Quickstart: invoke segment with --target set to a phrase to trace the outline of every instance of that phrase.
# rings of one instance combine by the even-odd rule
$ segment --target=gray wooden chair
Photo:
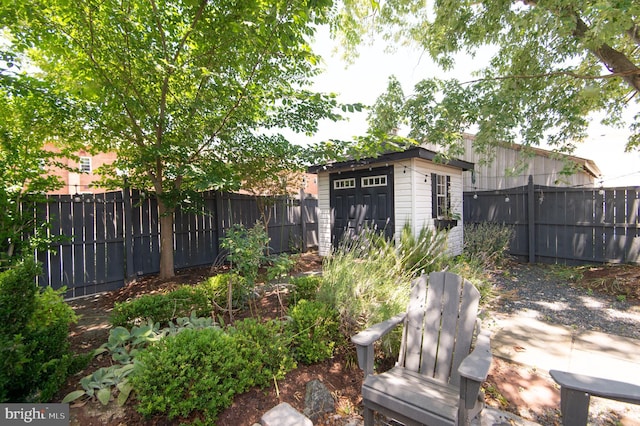
[[[563,426],[587,426],[590,397],[593,396],[635,404],[640,404],[640,386],[634,384],[555,370],[550,370],[550,375],[561,386],[561,409]]]
[[[489,334],[480,330],[477,314],[480,294],[473,285],[459,276],[448,272],[434,272],[428,278],[424,275],[415,280],[412,285],[410,300],[407,312],[380,323],[352,337],[357,349],[358,362],[365,375],[362,390],[365,426],[373,425],[373,412],[377,411],[406,425],[466,425],[482,410],[485,400],[480,386],[486,378],[491,364],[491,358]],[[401,322],[404,326],[399,357],[395,367],[383,374],[373,374],[374,352],[374,343]],[[474,351],[469,351],[475,339]]]

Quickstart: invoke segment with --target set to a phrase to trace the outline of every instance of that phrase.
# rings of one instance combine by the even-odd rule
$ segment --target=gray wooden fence
[[[464,194],[464,223],[496,222],[512,225],[516,234],[510,249],[512,255],[526,258],[531,262],[547,262],[573,264],[596,263],[640,263],[640,187],[608,188],[569,188],[547,187],[534,185],[530,176],[529,185],[500,191],[468,192]]]
[[[36,206],[36,215],[41,222],[50,221],[50,236],[62,236],[63,240],[52,245],[50,250],[36,254],[43,267],[43,274],[37,279],[40,286],[67,287],[66,298],[83,296],[121,288],[130,278],[159,272],[160,255],[158,209],[156,199],[138,191],[124,190],[99,194],[48,196],[48,202]],[[218,257],[220,240],[234,223],[250,227],[261,217],[255,197],[238,194],[211,192],[202,193],[203,203],[198,207],[198,211],[178,209],[175,215],[174,236],[174,261],[176,269],[212,264]],[[268,229],[272,253],[304,250],[317,245],[317,200],[302,197],[302,201],[284,198],[274,200]]]

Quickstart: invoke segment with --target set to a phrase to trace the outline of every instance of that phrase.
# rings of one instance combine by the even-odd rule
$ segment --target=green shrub
[[[255,319],[248,318],[242,321],[236,322],[233,327],[227,330],[238,340],[238,345],[246,351],[246,355],[259,361],[260,368],[254,371],[256,384],[262,386],[269,384],[274,379],[282,379],[287,372],[296,368],[296,362],[292,353],[293,338],[287,327],[280,321],[274,320],[262,323]]]
[[[179,317],[188,317],[193,310],[197,316],[206,316],[211,314],[211,306],[206,292],[196,286],[189,286],[185,285],[165,294],[144,295],[132,300],[115,304],[111,316],[111,323],[116,326],[130,327],[137,323],[156,322],[167,324],[172,320]]]
[[[272,281],[272,280],[281,279],[288,275],[291,270],[295,267],[297,259],[297,255],[290,255],[286,253],[282,253],[275,256],[270,256],[267,260],[268,264],[267,269],[267,280]]]
[[[0,274],[0,320],[3,325],[3,329],[2,333],[5,335],[15,335],[21,333],[32,316],[35,309],[37,289],[34,279],[39,274],[39,269],[35,261],[29,259],[20,263],[14,267],[5,271]]]
[[[0,402],[49,401],[64,382],[71,369],[77,368],[78,364],[69,349],[68,335],[70,324],[77,319],[73,311],[64,301],[62,295],[67,289],[55,291],[50,288],[39,290],[35,283],[35,278],[40,271],[34,260],[26,260],[5,271],[0,274],[0,317],[6,325],[0,333],[0,363],[3,367],[0,371]]]
[[[294,335],[294,341],[296,357],[301,363],[310,364],[330,358],[333,354],[334,349],[336,345],[336,341],[339,337],[339,323],[337,313],[324,303],[317,301],[308,301],[303,299],[299,301],[297,305],[290,310],[291,324]]]
[[[198,288],[202,289],[207,298],[213,302],[219,307],[228,307],[228,302],[229,284],[231,284],[232,292],[232,308],[236,309],[244,307],[251,291],[245,278],[235,273],[217,274],[198,284]]]
[[[145,416],[164,414],[171,419],[188,417],[192,412],[199,411],[207,423],[213,423],[219,412],[230,405],[235,395],[242,393],[254,386],[264,386],[276,378],[280,378],[295,365],[288,351],[290,338],[282,332],[282,326],[275,322],[260,324],[253,320],[238,321],[228,332],[215,328],[208,328],[200,330],[187,329],[175,335],[167,337],[139,354],[137,360],[138,366],[130,377],[130,382],[135,390],[138,400],[138,411]]]
[[[322,280],[322,276],[300,276],[290,278],[290,284],[293,286],[292,291],[291,298],[294,305],[303,299],[310,300],[315,300],[317,296],[318,290],[321,286]]]
[[[260,222],[256,222],[251,229],[247,229],[243,225],[235,224],[227,231],[226,236],[221,242],[220,246],[228,251],[227,259],[231,262],[233,268],[237,270],[239,274],[246,278],[247,282],[250,286],[254,285],[261,265],[266,260],[265,253],[269,240],[268,235],[264,227]]]
[[[513,238],[514,232],[513,227],[503,224],[484,222],[476,224],[468,224],[464,226],[464,255],[468,258],[479,262],[487,267],[501,263],[505,258],[508,252],[510,243]]]

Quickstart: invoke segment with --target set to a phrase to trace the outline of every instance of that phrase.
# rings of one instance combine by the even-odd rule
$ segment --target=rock
[[[263,426],[313,426],[312,422],[307,418],[296,410],[290,404],[283,402],[270,410],[261,417],[260,424]]]
[[[327,388],[323,383],[316,379],[306,383],[305,404],[304,414],[314,422],[321,416],[326,413],[330,413],[335,411],[335,402]]]

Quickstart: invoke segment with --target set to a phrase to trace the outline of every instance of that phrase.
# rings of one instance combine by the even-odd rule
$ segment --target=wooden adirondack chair
[[[640,405],[640,385],[577,374],[555,370],[550,370],[550,374],[555,381],[561,386],[561,409],[563,426],[587,426],[590,398],[593,396]]]
[[[489,334],[480,332],[477,310],[480,296],[478,291],[471,283],[450,272],[436,272],[430,274],[428,280],[424,274],[412,283],[411,296],[407,312],[380,323],[352,337],[357,349],[358,362],[365,375],[362,390],[365,426],[372,426],[374,410],[408,425],[467,425],[484,407],[484,397],[480,387],[487,376],[491,362]],[[392,369],[382,374],[373,375],[374,343],[400,323],[404,324],[399,360]],[[474,339],[475,344],[474,351],[469,353]]]

